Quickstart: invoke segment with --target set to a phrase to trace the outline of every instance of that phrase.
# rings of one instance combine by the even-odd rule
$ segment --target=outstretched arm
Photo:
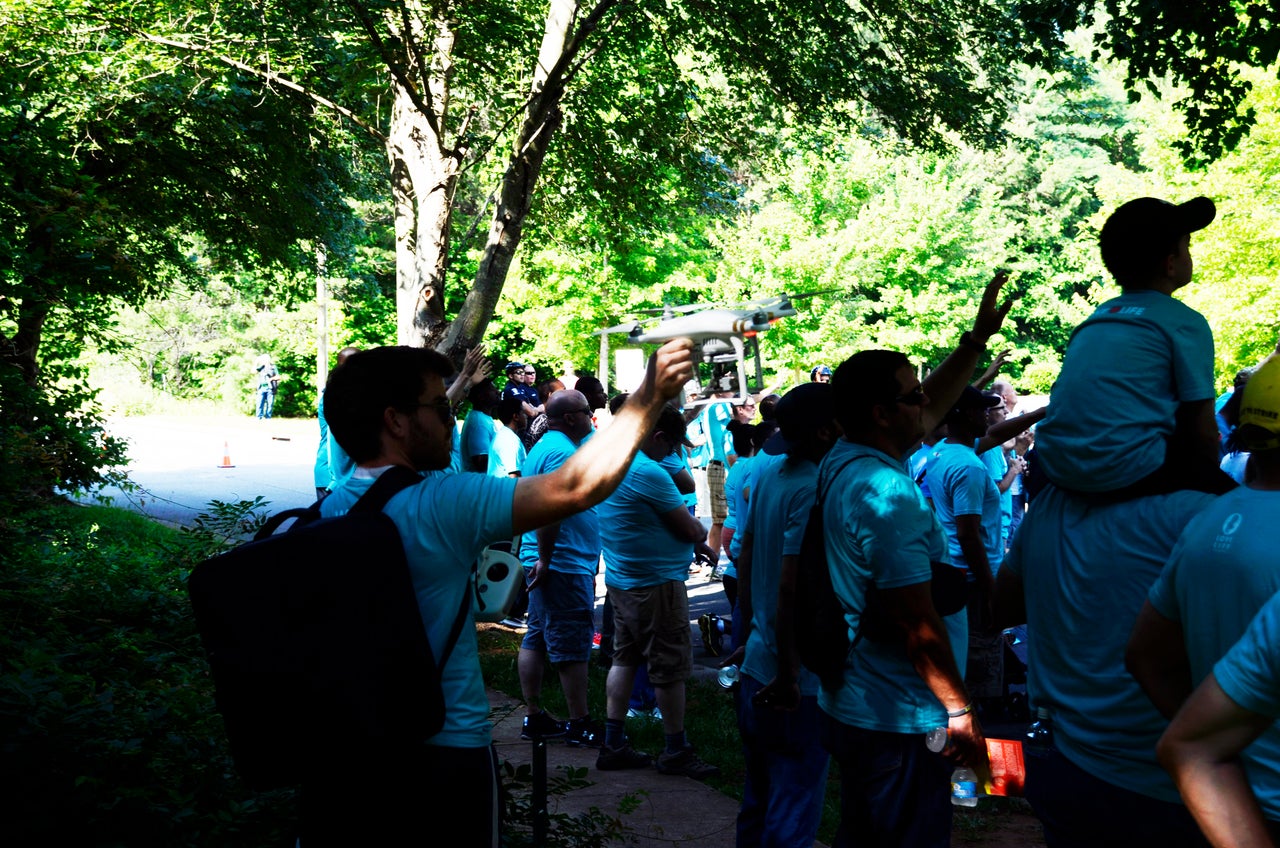
[[[999,352],[988,367],[971,385],[975,388],[981,390],[985,389],[995,378],[1003,365],[1008,359],[1012,352],[1010,348]]]
[[[1012,306],[1012,298],[999,303],[999,295],[1008,278],[1007,272],[1001,270],[996,273],[985,288],[972,329],[963,334],[957,348],[924,380],[924,391],[930,400],[921,413],[925,432],[935,429],[956,401],[972,376],[980,355],[985,353],[987,340],[999,329]]]
[[[513,508],[514,532],[522,532],[555,522],[598,504],[616,489],[625,475],[641,443],[653,428],[664,405],[679,394],[693,374],[693,346],[690,340],[682,338],[668,342],[650,358],[645,378],[614,416],[610,426],[588,441],[555,471],[549,474],[520,478],[517,484]]]

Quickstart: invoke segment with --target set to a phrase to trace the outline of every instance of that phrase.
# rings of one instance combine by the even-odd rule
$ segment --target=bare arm
[[[1012,352],[1009,348],[999,352],[988,367],[971,385],[976,389],[983,390],[994,380],[1003,364],[1007,361]]]
[[[1163,716],[1171,720],[1192,692],[1191,672],[1181,624],[1162,615],[1147,600],[1139,614],[1126,649],[1125,666]]]
[[[456,408],[466,395],[472,385],[486,378],[491,370],[491,365],[484,359],[485,347],[481,342],[469,350],[465,356],[463,366],[459,374],[446,391],[446,396],[452,408]]]
[[[1160,764],[1172,774],[1185,803],[1211,844],[1220,848],[1252,846],[1273,846],[1266,823],[1237,756],[1273,723],[1273,719],[1237,705],[1223,690],[1211,673],[1194,692],[1166,730],[1156,747]]]
[[[922,413],[923,428],[927,432],[935,429],[958,398],[972,375],[980,354],[984,352],[987,339],[999,329],[1012,304],[1011,299],[998,303],[1000,291],[1007,280],[1007,273],[999,270],[985,288],[970,336],[973,344],[961,344],[924,380],[924,390],[929,400]]]
[[[529,590],[538,588],[546,579],[546,574],[549,569],[560,529],[560,523],[558,522],[537,529],[536,534],[538,555],[533,576],[528,585]]]
[[[696,484],[686,464],[686,466],[672,476],[678,491],[683,495],[691,494],[696,490]]]
[[[908,656],[917,673],[949,713],[956,713],[970,707],[971,702],[958,670],[946,630],[933,605],[930,593],[930,582],[926,582],[879,591],[887,617],[905,639]],[[954,761],[963,763],[984,774],[990,771],[983,732],[974,713],[970,711],[948,719],[949,740],[944,753]]]
[[[698,519],[691,515],[686,507],[680,506],[660,515],[662,522],[676,539],[687,542],[705,542],[706,530]]]
[[[550,474],[518,478],[513,505],[513,526],[516,533],[553,523],[598,504],[616,489],[628,470],[637,450],[656,422],[663,405],[678,395],[693,374],[692,343],[687,339],[676,339],[664,345],[650,359],[645,379],[613,418],[610,426],[588,441],[561,466]]]
[[[1029,413],[1005,420],[989,428],[986,434],[979,439],[976,452],[980,454],[1014,438],[1041,421],[1047,413],[1048,407],[1046,406]]]

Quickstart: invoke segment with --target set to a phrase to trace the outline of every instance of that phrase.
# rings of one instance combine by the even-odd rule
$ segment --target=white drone
[[[688,337],[701,349],[702,365],[699,369],[699,396],[688,405],[700,405],[732,393],[734,402],[743,402],[753,390],[759,391],[762,385],[757,336],[771,327],[777,320],[798,314],[790,296],[783,294],[766,300],[728,307],[711,304],[693,304],[640,311],[660,315],[655,325],[646,328],[645,324],[654,320],[637,318],[629,322],[595,331],[601,338],[601,364],[608,363],[608,339],[611,334],[626,333],[626,343],[635,345],[660,344],[675,338]],[[753,379],[749,381],[746,363],[749,351],[754,361]],[[810,292],[796,297],[808,297],[822,292]]]

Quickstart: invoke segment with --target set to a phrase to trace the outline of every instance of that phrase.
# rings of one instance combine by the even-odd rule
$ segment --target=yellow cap
[[[1271,434],[1271,438],[1244,438],[1245,446],[1255,452],[1280,448],[1280,402],[1280,355],[1273,353],[1253,373],[1245,386],[1239,416],[1239,426],[1253,425]]]

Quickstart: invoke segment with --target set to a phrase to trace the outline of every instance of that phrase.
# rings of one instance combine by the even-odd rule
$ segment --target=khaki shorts
[[[684,581],[669,581],[655,586],[638,589],[607,588],[614,614],[613,663],[622,666],[637,666],[647,661],[650,681],[656,686],[668,685],[685,681],[692,672],[692,644],[687,591]]]
[[[723,524],[728,514],[728,507],[725,489],[726,468],[723,463],[714,460],[708,463],[706,471],[712,522],[714,524]]]

